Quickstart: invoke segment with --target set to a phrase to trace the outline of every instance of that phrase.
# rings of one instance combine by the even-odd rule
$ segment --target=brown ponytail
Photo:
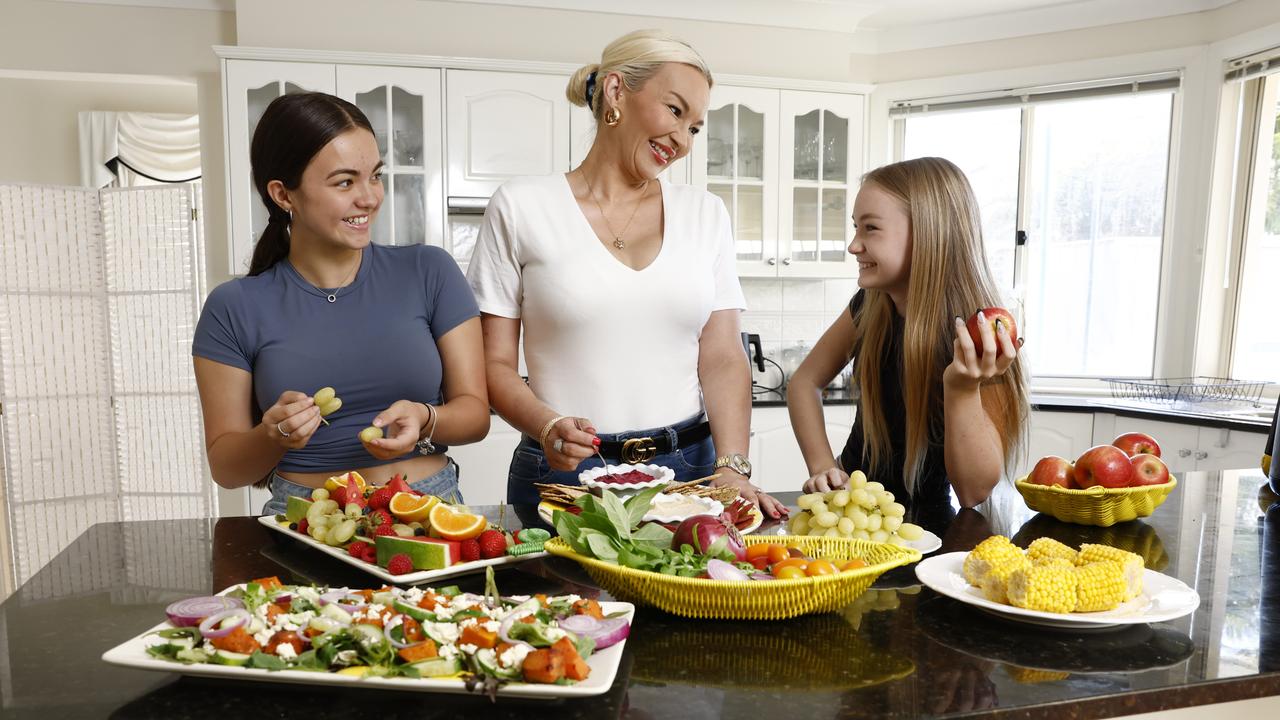
[[[307,166],[315,155],[337,136],[357,127],[373,132],[371,124],[362,111],[352,103],[329,94],[309,92],[287,94],[273,100],[265,110],[255,129],[250,149],[254,185],[269,214],[268,224],[256,242],[248,273],[249,277],[261,274],[288,256],[291,218],[288,212],[275,203],[266,189],[271,180],[280,180],[288,190],[296,189]]]

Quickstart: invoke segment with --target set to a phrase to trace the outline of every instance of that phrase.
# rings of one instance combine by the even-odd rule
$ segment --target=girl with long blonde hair
[[[1000,322],[995,331],[982,320],[980,348],[971,339],[964,322],[976,309],[1001,305],[984,253],[977,203],[966,177],[954,164],[942,158],[921,158],[887,165],[867,173],[854,204],[855,235],[847,250],[857,258],[859,290],[788,382],[788,409],[810,476],[803,486],[808,493],[844,487],[852,471],[860,470],[910,505],[947,503],[953,489],[962,507],[972,507],[985,501],[1021,448],[1029,409],[1026,374],[1017,352],[1022,343]],[[852,360],[859,394],[854,425],[840,458],[835,458],[824,429],[820,391]]]

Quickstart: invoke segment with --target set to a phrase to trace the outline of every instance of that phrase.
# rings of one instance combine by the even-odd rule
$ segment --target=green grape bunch
[[[324,418],[341,408],[342,404],[342,399],[336,396],[335,388],[326,386],[318,390],[312,397],[315,404],[319,409],[321,416],[321,421],[326,425],[330,424]]]
[[[822,493],[811,493],[801,496],[797,503],[802,511],[790,519],[789,528],[791,534],[851,538],[902,545],[921,538],[924,533],[919,526],[904,521],[905,507],[896,501],[892,493],[877,482],[868,482],[861,470],[850,474],[848,488]]]

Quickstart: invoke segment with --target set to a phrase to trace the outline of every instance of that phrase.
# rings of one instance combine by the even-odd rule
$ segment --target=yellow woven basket
[[[1064,522],[1105,527],[1150,515],[1168,496],[1178,483],[1172,475],[1167,483],[1159,485],[1119,488],[1106,488],[1099,486],[1083,489],[1070,489],[1027,482],[1025,477],[1016,481],[1016,486],[1031,509],[1050,515]]]
[[[629,568],[577,554],[562,537],[546,541],[545,550],[552,554],[572,559],[582,564],[593,580],[617,599],[652,606],[676,615],[693,618],[775,620],[813,613],[833,611],[845,607],[865,591],[878,576],[890,569],[919,561],[922,554],[915,549],[852,539],[802,536],[746,536],[746,544],[775,543],[798,547],[808,556],[843,560],[860,557],[868,567],[829,575],[789,580],[746,582],[719,581],[672,576]]]

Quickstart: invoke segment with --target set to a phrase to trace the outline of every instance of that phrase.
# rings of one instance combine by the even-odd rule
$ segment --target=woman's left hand
[[[414,448],[429,418],[429,412],[422,403],[405,400],[399,400],[374,418],[372,426],[384,429],[385,437],[369,441],[361,441],[369,453],[379,460],[390,460],[403,456]]]
[[[712,487],[733,487],[738,489],[740,496],[754,503],[767,519],[776,519],[788,516],[790,512],[785,505],[752,484],[748,478],[729,468],[722,468],[710,482]]]
[[[982,347],[980,358],[963,320],[958,315],[955,319],[955,337],[953,341],[953,360],[944,371],[943,378],[944,387],[960,390],[976,390],[982,382],[1003,374],[1014,362],[1023,341],[1011,338],[1004,323],[997,323],[999,331],[994,333],[985,318],[980,312],[978,319]]]

